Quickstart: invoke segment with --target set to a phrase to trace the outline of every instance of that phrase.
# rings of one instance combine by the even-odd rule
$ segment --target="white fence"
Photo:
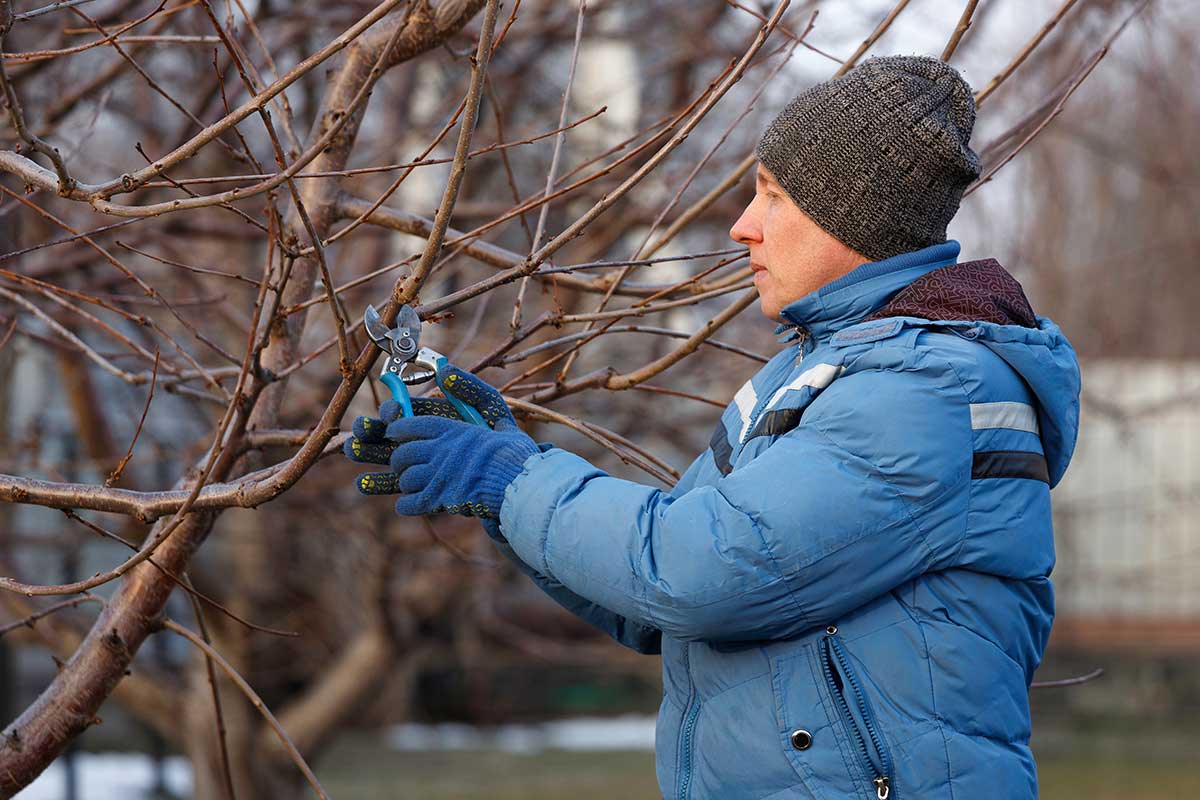
[[[1080,437],[1073,462],[1060,486],[1053,493],[1058,561],[1054,574],[1060,618],[1152,619],[1167,621],[1200,620],[1200,362],[1119,360],[1090,361],[1083,365],[1084,396]]]

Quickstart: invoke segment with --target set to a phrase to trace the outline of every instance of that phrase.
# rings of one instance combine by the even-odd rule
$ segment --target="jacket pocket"
[[[878,800],[896,800],[893,764],[887,745],[879,731],[875,716],[860,682],[855,675],[848,655],[837,633],[836,627],[831,626],[819,643],[818,654],[827,688],[840,722],[844,728],[859,766],[869,781]]]

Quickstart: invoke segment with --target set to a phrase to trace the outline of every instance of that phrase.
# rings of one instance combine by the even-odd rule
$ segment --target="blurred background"
[[[996,173],[967,197],[950,231],[967,259],[995,257],[1020,280],[1038,313],[1055,319],[1078,350],[1083,368],[1082,431],[1071,470],[1055,492],[1057,621],[1038,681],[1093,678],[1030,693],[1043,797],[1167,798],[1200,788],[1191,760],[1200,749],[1200,356],[1193,340],[1200,297],[1200,161],[1194,154],[1200,127],[1200,16],[1190,0],[982,0],[952,61],[977,90],[985,88],[1051,20],[1055,26],[1019,67],[981,102],[974,144]],[[295,487],[260,509],[226,509],[188,567],[196,588],[257,625],[299,633],[280,638],[206,610],[209,634],[291,732],[331,796],[341,798],[654,797],[653,720],[660,695],[659,660],[627,653],[555,607],[496,556],[472,519],[405,520],[353,490],[356,466],[336,457],[320,461]],[[565,135],[555,187],[649,140],[742,53],[773,4],[674,0],[563,2],[524,0],[490,67],[475,146],[529,139],[555,130],[570,74],[569,123],[606,109]],[[111,362],[135,368],[115,338],[3,273],[0,315],[0,473],[61,482],[104,483],[139,428],[136,450],[115,486],[150,492],[169,488],[208,446],[223,405],[196,392],[158,390],[141,425],[148,387],[113,376],[66,344],[49,320],[65,325]],[[229,99],[213,78],[217,44],[205,17],[184,1],[126,45],[142,71],[107,46],[33,62],[8,55],[80,43],[96,30],[63,10],[15,26],[3,49],[27,117],[88,182],[142,167],[132,141],[156,158],[198,129],[172,100],[209,122],[246,98],[227,62]],[[897,5],[892,1],[795,2],[752,68],[660,169],[554,258],[561,265],[630,258],[745,159],[765,123],[800,89],[829,77]],[[157,634],[139,650],[134,668],[91,727],[20,798],[222,797],[207,670],[186,642]],[[632,441],[667,465],[658,478],[573,428],[530,419],[530,430],[619,476],[663,486],[705,448],[724,403],[778,345],[754,306],[718,333],[726,349],[704,348],[642,391],[572,393],[552,407]],[[224,207],[151,219],[94,237],[173,302],[176,312],[222,349],[243,352],[267,237]],[[73,289],[156,319],[207,364],[213,350],[77,240],[17,198],[23,195],[80,231],[114,220],[0,174],[0,269]],[[479,17],[443,45],[390,71],[377,83],[346,170],[402,163],[421,157],[464,95]],[[55,509],[0,502],[0,573],[39,583],[76,580],[119,564],[126,551]],[[96,616],[87,604],[17,626],[51,604],[0,591],[0,718],[6,725],[38,696]],[[369,12],[368,2],[318,5],[262,0],[213,6],[264,72],[268,52],[280,74]],[[544,189],[556,144],[548,137],[472,159],[451,226],[470,231]],[[340,295],[351,321],[383,298],[423,243],[409,226],[364,225],[325,250],[337,285],[391,267]],[[300,796],[306,787],[245,699],[224,681],[220,692],[241,798]],[[672,285],[717,262],[686,257],[731,247],[726,231],[753,193],[749,177],[704,210],[658,253],[683,259],[642,268],[630,285]],[[461,305],[430,330],[426,343],[475,366],[508,337],[519,287],[513,283]],[[868,52],[940,54],[964,9],[959,0],[911,0]],[[276,427],[301,433],[315,424],[339,380],[336,348],[324,349],[292,374]],[[570,374],[636,367],[666,353],[675,339],[630,333],[589,341]],[[268,135],[246,122],[239,138],[205,150],[173,178],[253,173],[240,150],[275,168]],[[449,170],[446,162],[415,168],[386,203],[413,215],[433,217]],[[525,289],[524,316],[591,311],[600,297],[576,284],[541,282]],[[482,368],[481,376],[516,396],[544,389],[562,363],[530,373],[547,351]],[[622,165],[548,207],[545,242],[632,170]],[[495,267],[453,250],[421,293],[427,303],[495,272]],[[666,307],[641,324],[691,333],[729,302],[716,296]],[[540,227],[536,209],[487,230],[481,239],[525,257]],[[320,108],[325,74],[316,69],[286,92],[301,139]],[[343,190],[370,204],[399,176],[397,168],[342,176]],[[93,0],[85,12],[111,27],[153,11],[153,3]],[[325,303],[310,310],[300,350],[315,353],[335,332]],[[128,517],[93,512],[81,516],[138,543],[151,528]],[[107,323],[152,350],[159,343],[137,321],[96,310]],[[357,394],[341,427],[378,404],[373,376]],[[192,623],[188,596],[177,590],[167,614]],[[257,467],[284,461],[292,449],[264,444]],[[538,330],[523,349],[581,328]],[[433,146],[431,157],[452,156],[454,135]],[[11,148],[16,133],[5,122],[0,147]]]

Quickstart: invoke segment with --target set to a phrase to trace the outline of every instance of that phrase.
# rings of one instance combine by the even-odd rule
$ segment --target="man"
[[[568,451],[536,444],[518,429],[495,391],[466,373],[447,372],[447,390],[483,408],[494,430],[459,422],[445,401],[426,401],[416,418],[397,419],[393,403],[379,420],[359,419],[348,451],[389,466],[402,515],[448,510],[481,515],[490,533],[549,594],[632,649],[663,655],[664,694],[655,740],[660,788],[667,798],[1024,798],[1037,796],[1027,690],[1045,647],[1053,614],[1050,488],[1062,477],[1074,446],[1080,381],[1075,353],[1053,322],[1035,316],[1018,283],[993,260],[957,263],[959,246],[944,233],[980,163],[968,144],[976,113],[970,89],[953,69],[930,57],[879,57],[799,95],[771,124],[759,143],[755,196],[730,233],[748,247],[764,315],[779,321],[787,346],[736,393],[710,443],[670,493],[612,478]]]

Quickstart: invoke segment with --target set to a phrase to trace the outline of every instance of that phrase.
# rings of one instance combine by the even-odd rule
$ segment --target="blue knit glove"
[[[522,470],[526,458],[540,450],[536,443],[519,429],[500,393],[473,375],[448,365],[438,374],[445,391],[475,407],[492,427],[487,428],[461,421],[449,401],[414,398],[414,417],[399,417],[398,405],[389,400],[382,405],[379,419],[363,417],[354,422],[354,435],[344,445],[344,453],[354,461],[390,464],[391,472],[361,474],[356,485],[363,494],[400,494],[395,510],[403,516],[447,512],[498,520],[505,489]]]

